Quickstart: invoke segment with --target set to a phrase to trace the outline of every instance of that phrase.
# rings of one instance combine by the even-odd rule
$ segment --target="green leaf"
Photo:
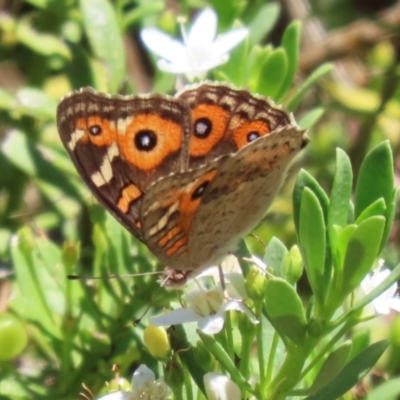
[[[296,182],[293,192],[293,201],[294,221],[296,229],[299,235],[299,230],[300,210],[301,204],[304,188],[309,188],[317,197],[322,208],[324,216],[324,220],[327,221],[328,220],[329,198],[314,177],[313,177],[306,171],[302,169],[299,173]]]
[[[391,203],[393,199],[394,173],[393,168],[393,158],[389,141],[384,141],[369,152],[366,156],[362,163],[356,185],[355,200],[355,214],[356,218],[371,204],[382,197],[387,205]]]
[[[386,209],[387,209],[383,198],[380,198],[371,204],[361,212],[356,221],[356,224],[359,224],[365,220],[373,216],[381,216],[385,217]]]
[[[374,216],[362,222],[354,231],[349,241],[346,251],[343,268],[343,290],[342,295],[347,294],[356,288],[371,269],[374,262],[378,254],[380,244],[385,224],[385,218],[378,216]]]
[[[299,239],[300,247],[304,262],[305,267],[313,292],[320,303],[323,303],[326,291],[326,284],[324,278],[324,269],[326,253],[326,233],[323,210],[316,195],[310,189],[305,187],[303,193],[300,210],[299,229]]]
[[[297,344],[301,346],[304,342],[306,331],[306,318],[301,300],[293,287],[287,282],[280,278],[272,278],[267,280],[265,292],[265,308],[268,318],[272,324],[280,334],[288,338]]]
[[[374,343],[351,360],[334,379],[327,385],[315,394],[307,397],[305,400],[337,400],[338,398],[349,390],[363,378],[376,363],[387,347],[389,343],[386,341],[379,341],[381,342]]]
[[[285,79],[288,67],[288,62],[286,54],[283,49],[278,49],[273,51],[264,64],[261,71],[260,77],[258,83],[257,92],[265,96],[269,96],[273,99],[275,99]]]
[[[333,185],[331,193],[328,217],[328,222],[329,226],[337,225],[342,226],[346,225],[348,218],[348,211],[352,186],[352,174],[351,163],[349,158],[344,151],[337,147],[336,152],[336,168]]]
[[[291,99],[288,103],[287,107],[286,107],[288,111],[294,112],[297,108],[302,98],[308,89],[312,87],[315,83],[325,75],[332,71],[334,67],[332,63],[325,63],[318,67],[306,80],[295,93],[296,93]]]
[[[381,245],[379,251],[379,255],[383,250],[385,246],[389,237],[394,219],[396,214],[396,210],[398,195],[399,195],[400,187],[398,187],[393,190],[392,195],[391,201],[388,203],[386,203],[387,208],[386,211],[386,221],[384,233],[382,238]]]
[[[86,33],[93,52],[103,63],[106,71],[109,85],[108,86],[109,91],[113,93],[117,92],[125,76],[125,54],[123,42],[121,34],[114,9],[108,0],[80,0],[80,4]]]
[[[284,33],[282,40],[282,46],[286,53],[288,64],[288,69],[284,80],[280,89],[275,98],[277,102],[285,95],[286,91],[290,88],[292,84],[297,70],[299,49],[300,47],[301,23],[298,21],[294,21],[287,27]]]
[[[247,58],[246,65],[245,79],[248,83],[248,88],[253,92],[257,92],[258,82],[263,66],[265,62],[272,52],[272,46],[262,47],[256,45],[252,47],[252,48]]]
[[[329,355],[322,366],[309,391],[310,395],[311,394],[315,393],[334,379],[343,368],[349,356],[352,346],[352,342],[349,340],[342,344],[331,353]]]
[[[367,396],[365,400],[397,400],[400,393],[400,377],[396,377],[398,378],[393,378],[388,381],[382,383],[377,387],[371,390]]]
[[[280,7],[279,3],[271,3],[262,6],[255,15],[251,22],[247,25],[250,31],[249,37],[250,45],[252,46],[261,42],[265,38],[267,34],[271,32],[275,25],[278,19],[281,7]]]
[[[309,129],[313,127],[319,120],[323,115],[325,112],[325,108],[321,107],[317,107],[315,108],[310,110],[303,115],[298,122],[298,124],[301,128],[305,129]]]
[[[288,252],[288,250],[284,244],[277,238],[273,237],[268,244],[266,251],[264,255],[263,260],[265,262],[269,269],[272,269],[274,275],[280,276],[280,269],[283,259]]]
[[[28,47],[35,52],[42,55],[47,56],[58,56],[67,60],[71,59],[71,54],[69,49],[65,43],[60,39],[54,35],[47,33],[41,33],[32,27],[29,20],[22,20],[17,24],[16,34],[18,38],[24,45]]]

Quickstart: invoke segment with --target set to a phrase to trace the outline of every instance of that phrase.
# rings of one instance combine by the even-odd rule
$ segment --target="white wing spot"
[[[92,174],[91,178],[94,184],[98,187],[100,187],[106,184],[111,180],[113,176],[113,172],[111,163],[114,158],[119,155],[118,147],[114,142],[109,148],[103,160],[100,170],[93,174]]]
[[[71,151],[75,151],[74,150],[76,146],[77,142],[79,142],[84,135],[85,133],[84,129],[77,129],[71,134],[71,138],[69,142],[68,141],[68,146]]]

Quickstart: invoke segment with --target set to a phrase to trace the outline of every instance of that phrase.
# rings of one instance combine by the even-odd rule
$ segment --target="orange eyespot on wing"
[[[172,120],[162,117],[156,113],[144,113],[130,119],[118,136],[118,144],[123,158],[134,167],[146,171],[153,170],[161,165],[164,160],[181,149],[184,135],[184,131],[182,125]]]
[[[220,142],[223,137],[226,130],[229,117],[229,113],[218,105],[204,104],[200,104],[192,110],[193,126],[189,152],[191,157],[204,157]]]
[[[237,147],[237,149],[241,149],[242,147],[255,140],[271,132],[268,123],[264,121],[259,120],[257,121],[253,121],[249,122],[245,121],[238,125],[238,127],[232,131],[232,139]]]

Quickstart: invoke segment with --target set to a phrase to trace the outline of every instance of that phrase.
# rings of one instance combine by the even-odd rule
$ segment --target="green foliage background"
[[[150,303],[155,310],[160,310],[174,295],[160,289],[154,277],[123,278],[121,274],[144,272],[162,267],[146,248],[126,232],[95,202],[77,174],[59,139],[55,123],[55,109],[60,98],[70,90],[88,85],[108,93],[174,92],[175,78],[156,69],[153,56],[147,52],[139,38],[140,29],[146,26],[156,26],[173,35],[180,35],[176,20],[177,9],[190,18],[196,9],[210,5],[218,12],[220,32],[242,23],[251,29],[250,38],[231,53],[230,61],[210,74],[211,79],[225,80],[271,97],[293,111],[302,127],[311,127],[309,148],[292,168],[289,180],[256,233],[266,243],[275,235],[289,246],[296,241],[291,201],[294,176],[302,165],[328,190],[333,180],[336,146],[344,149],[350,156],[355,176],[367,151],[382,140],[389,139],[395,156],[395,177],[398,181],[398,159],[400,139],[399,34],[391,25],[386,27],[388,35],[354,51],[343,49],[344,56],[332,63],[327,58],[314,66],[312,72],[303,69],[302,48],[310,48],[310,36],[281,3],[243,0],[228,2],[222,0],[169,2],[137,0],[27,0],[6,3],[0,13],[0,266],[9,278],[1,280],[0,312],[17,315],[28,333],[28,347],[12,362],[3,360],[0,365],[0,399],[76,399],[83,381],[95,393],[101,392],[105,380],[112,379],[111,365],[117,362],[122,373],[131,373],[133,368],[143,362],[156,368],[156,362],[143,350],[142,337],[143,324],[133,325]],[[350,23],[382,20],[381,10],[366,9],[355,2],[325,1],[325,8],[312,1],[309,17],[315,17],[328,39]],[[400,320],[396,317],[390,325],[373,330],[371,335],[392,337],[392,348],[378,368],[394,376],[400,372],[400,365],[396,358],[400,349],[398,338]],[[398,219],[383,255],[390,266],[399,263]],[[114,279],[69,281],[66,276],[75,273],[86,276],[118,275]],[[265,245],[251,238],[247,242],[254,253],[262,253]],[[305,299],[310,293],[306,282],[299,289]]]

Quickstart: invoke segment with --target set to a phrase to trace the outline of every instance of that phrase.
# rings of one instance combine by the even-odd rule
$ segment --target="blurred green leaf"
[[[303,116],[302,116],[298,122],[298,125],[304,129],[309,129],[313,127],[320,119],[324,114],[326,112],[325,108],[321,107],[317,107],[309,111]]]
[[[361,380],[375,364],[388,346],[388,341],[381,341],[373,344],[359,354],[346,365],[336,377],[335,379],[315,394],[307,397],[305,400],[337,400],[338,398],[349,390]]]
[[[393,378],[388,381],[382,383],[377,387],[371,390],[368,394],[365,400],[396,400],[400,394],[400,377],[396,377],[398,378]]]
[[[282,40],[282,46],[286,53],[287,59],[287,72],[284,80],[280,89],[275,98],[277,102],[282,98],[293,83],[297,69],[298,61],[298,57],[300,45],[301,25],[299,21],[294,21],[287,27],[284,33]]]
[[[96,57],[100,59],[104,65],[107,76],[108,84],[108,90],[112,93],[117,93],[125,76],[125,52],[121,33],[116,16],[115,11],[111,4],[108,0],[80,0],[80,6],[82,11],[85,30],[92,49]]]
[[[280,13],[281,7],[279,3],[274,2],[274,3],[265,4],[260,8],[254,16],[250,23],[247,25],[250,30],[249,39],[251,46],[255,45],[261,42],[272,30],[277,22]]]
[[[342,344],[330,353],[319,371],[317,376],[314,381],[314,382],[309,390],[310,395],[311,394],[315,393],[334,379],[343,368],[349,356],[352,346],[352,342],[349,340]]]
[[[286,107],[288,111],[294,112],[297,108],[301,100],[308,89],[315,85],[317,81],[327,74],[333,70],[333,64],[325,63],[320,66],[310,75],[308,77],[302,84],[299,89],[296,90],[295,94],[288,102],[287,107]]]
[[[385,202],[383,198],[380,198],[371,204],[361,212],[356,221],[356,224],[360,224],[363,221],[373,216],[381,216],[385,217],[386,211],[386,207]]]
[[[288,67],[288,62],[286,52],[282,49],[275,49],[267,59],[264,64],[261,70],[259,79],[257,87],[257,92],[263,95],[271,97],[273,99],[275,99],[281,88],[284,82],[287,73]]]

